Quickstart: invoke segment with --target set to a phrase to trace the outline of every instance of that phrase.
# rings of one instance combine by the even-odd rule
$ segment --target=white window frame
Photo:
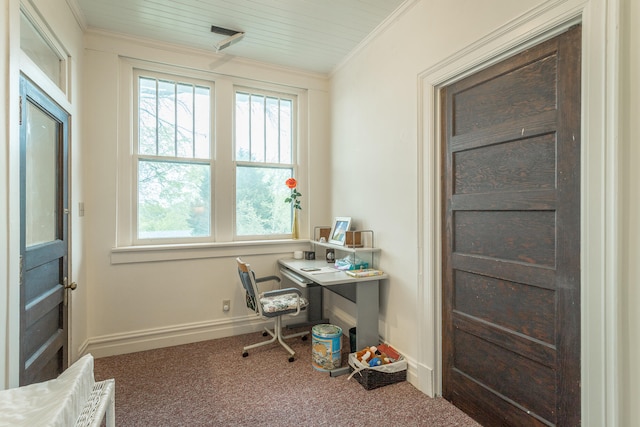
[[[132,176],[131,186],[133,199],[132,204],[132,217],[133,221],[132,240],[134,245],[190,243],[215,241],[215,230],[213,226],[215,213],[213,209],[215,202],[215,188],[213,179],[215,167],[214,157],[215,145],[213,130],[215,126],[213,109],[214,105],[215,89],[213,82],[205,80],[152,71],[147,69],[135,68],[133,72],[132,110],[133,114],[133,139],[131,160]],[[207,164],[210,172],[210,202],[209,206],[210,218],[210,235],[199,237],[159,238],[139,238],[138,221],[138,167],[140,159],[149,160],[168,160],[188,164]],[[209,132],[210,138],[208,159],[200,158],[188,158],[140,154],[138,149],[139,121],[138,113],[139,109],[139,80],[142,76],[159,80],[174,81],[178,83],[185,83],[209,89],[210,101],[209,109],[210,113]]]
[[[275,246],[301,244],[302,240],[291,240],[290,234],[279,238],[271,236],[238,239],[235,234],[235,194],[234,131],[235,87],[250,88],[253,92],[269,91],[297,98],[296,146],[294,146],[297,166],[296,176],[299,191],[309,200],[307,163],[308,94],[306,89],[263,82],[130,58],[120,57],[118,80],[118,107],[117,194],[115,240],[111,252],[111,262],[115,264],[215,257],[247,253],[272,253]],[[137,190],[134,186],[137,179],[132,159],[133,144],[137,144],[137,137],[134,133],[134,78],[134,72],[137,68],[154,73],[172,75],[176,80],[192,79],[208,82],[213,85],[212,109],[211,159],[215,164],[211,175],[212,201],[211,238],[194,240],[190,243],[183,239],[160,242],[138,242],[135,238],[136,205]],[[303,209],[299,214],[301,230],[308,226],[308,210]]]

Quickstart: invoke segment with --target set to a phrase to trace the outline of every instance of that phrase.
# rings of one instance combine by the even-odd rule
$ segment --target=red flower
[[[297,182],[294,178],[290,178],[286,180],[285,184],[286,184],[288,188],[292,189],[296,188],[297,184]]]
[[[297,183],[296,179],[292,178],[288,178],[285,183],[290,190],[291,188],[291,192],[290,196],[285,199],[285,203],[291,203],[294,209],[301,209],[301,204],[298,198],[302,196],[296,189]]]

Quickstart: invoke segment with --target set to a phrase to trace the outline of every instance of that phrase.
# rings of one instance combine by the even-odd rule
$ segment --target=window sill
[[[137,246],[116,247],[111,250],[110,259],[112,265],[121,264],[201,259],[270,254],[280,254],[291,253],[296,250],[308,250],[310,241],[306,239],[298,240],[241,241],[237,242],[215,243],[184,244]]]

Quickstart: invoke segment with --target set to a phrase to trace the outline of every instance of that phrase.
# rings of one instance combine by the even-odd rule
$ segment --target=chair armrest
[[[295,293],[299,296],[298,297],[302,296],[302,294],[300,290],[295,288],[287,288],[283,289],[278,289],[270,291],[267,291],[262,294],[262,296],[267,297],[281,295],[286,294]]]
[[[256,278],[255,281],[256,283],[260,283],[262,282],[269,281],[273,280],[279,282],[281,281],[280,277],[276,276],[264,276],[266,277]]]
[[[254,274],[254,278],[258,292],[260,292],[262,287],[261,284],[271,281],[275,281],[278,285],[273,287],[275,287],[279,288],[280,286],[280,281],[281,281],[280,277],[274,275],[272,276],[268,276],[257,278],[256,279]],[[268,285],[267,288],[269,287]]]

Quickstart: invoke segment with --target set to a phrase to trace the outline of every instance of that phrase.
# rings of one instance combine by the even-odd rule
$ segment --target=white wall
[[[235,257],[242,255],[260,275],[275,274],[277,258],[291,255],[294,250],[310,248],[308,241],[267,242],[262,244],[228,243],[194,246],[190,249],[144,250],[112,252],[127,235],[117,228],[126,212],[116,210],[129,194],[118,182],[127,172],[128,153],[131,143],[126,100],[131,89],[124,82],[131,78],[130,61],[145,61],[172,67],[175,72],[196,72],[200,76],[214,81],[216,93],[232,94],[234,78],[249,82],[278,84],[301,90],[308,106],[303,110],[305,126],[302,137],[309,140],[309,150],[301,151],[301,164],[307,165],[303,206],[300,236],[308,238],[314,224],[327,222],[329,214],[327,169],[329,150],[328,81],[326,77],[241,60],[224,55],[92,32],[86,34],[84,103],[86,115],[84,119],[87,156],[86,185],[90,188],[85,201],[87,232],[89,330],[87,340],[79,349],[101,356],[219,337],[257,330],[260,323],[248,315],[238,277]],[[232,191],[233,176],[218,178],[216,191]],[[222,311],[222,299],[231,299],[231,310],[227,314]],[[229,137],[218,134],[217,144],[228,144]],[[141,257],[147,261],[131,263]],[[313,189],[313,199],[308,196]]]
[[[473,48],[498,56],[505,52],[477,45],[482,38],[487,46],[506,35],[539,37],[538,28],[549,27],[537,16],[577,18],[583,11],[584,160],[583,193],[583,422],[587,425],[634,425],[639,423],[638,411],[631,402],[638,401],[640,376],[634,362],[640,356],[637,335],[640,316],[634,314],[640,294],[637,290],[638,227],[633,220],[638,217],[637,186],[629,185],[626,192],[634,202],[619,206],[610,191],[620,182],[636,183],[638,177],[629,178],[629,171],[620,173],[609,156],[617,156],[616,139],[611,129],[629,122],[626,161],[633,163],[640,159],[640,152],[629,144],[638,138],[637,122],[632,128],[629,116],[620,123],[605,105],[621,95],[615,88],[616,78],[605,73],[621,65],[615,60],[618,2],[614,0],[554,1],[532,0],[495,0],[480,2],[457,0],[445,2],[418,0],[392,21],[383,32],[351,56],[332,76],[332,170],[333,180],[332,214],[349,215],[360,220],[363,226],[376,230],[376,245],[383,249],[380,265],[391,277],[382,285],[380,335],[401,350],[418,373],[415,384],[427,393],[437,392],[439,387],[438,368],[439,305],[437,275],[421,270],[433,260],[420,258],[421,251],[435,255],[434,268],[439,265],[437,232],[421,248],[419,236],[434,223],[421,221],[422,217],[437,220],[439,213],[437,178],[425,179],[434,188],[422,188],[423,176],[438,176],[431,167],[438,162],[419,164],[425,150],[438,157],[434,148],[420,145],[434,133],[434,109],[420,91],[421,75],[468,57],[467,70],[477,65],[472,59],[482,58]],[[622,252],[628,261],[624,284],[620,284],[612,249],[617,249],[622,235],[629,235]],[[634,63],[626,82],[637,74],[637,31],[631,32],[634,41],[623,54],[623,63]],[[628,101],[630,110],[637,116],[637,90]],[[637,3],[634,16],[626,20],[630,28],[638,28]],[[353,189],[366,189],[367,197],[349,197]],[[423,212],[419,192],[423,192],[428,212]],[[622,344],[618,340],[618,325],[623,327]],[[617,221],[621,214],[627,219],[626,225]],[[435,374],[426,380],[421,376]]]

